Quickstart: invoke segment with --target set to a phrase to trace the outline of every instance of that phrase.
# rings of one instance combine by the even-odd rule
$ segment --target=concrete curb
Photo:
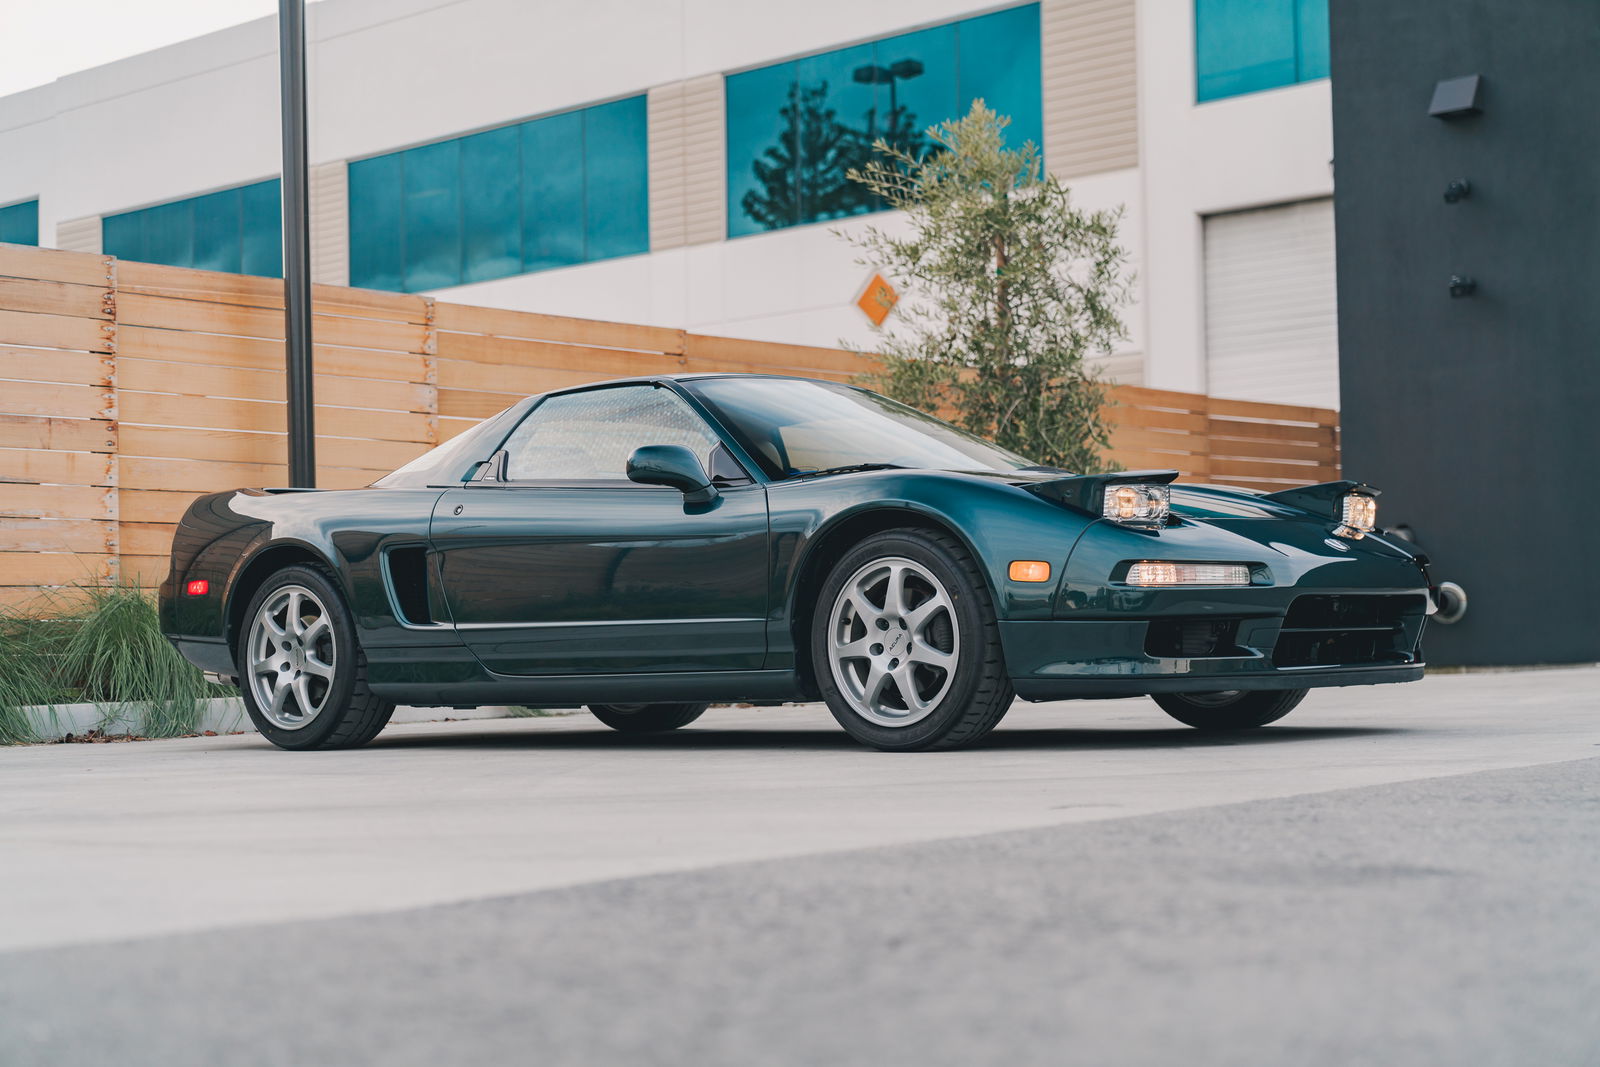
[[[25,707],[20,709],[41,741],[58,740],[70,734],[80,736],[97,729],[111,735],[142,734],[143,718],[140,708],[113,704],[76,703],[76,704]],[[197,732],[213,731],[219,734],[253,731],[241,698],[218,698],[207,701],[196,727]],[[390,723],[409,723],[438,721],[446,719],[486,719],[511,717],[511,708],[502,706],[466,708],[398,706]]]

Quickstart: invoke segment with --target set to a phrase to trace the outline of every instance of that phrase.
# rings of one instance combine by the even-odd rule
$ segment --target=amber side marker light
[[[1050,579],[1051,567],[1048,562],[1019,560],[1011,562],[1008,573],[1011,580],[1021,582],[1045,582]]]
[[[208,594],[209,590],[209,581],[205,579],[197,579],[186,582],[185,591],[188,596],[203,596]]]

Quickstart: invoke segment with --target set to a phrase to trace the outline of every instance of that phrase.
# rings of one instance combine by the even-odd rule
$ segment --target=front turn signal
[[[1012,581],[1039,583],[1049,581],[1051,574],[1051,566],[1047,561],[1013,560],[1009,567],[1009,577]]]

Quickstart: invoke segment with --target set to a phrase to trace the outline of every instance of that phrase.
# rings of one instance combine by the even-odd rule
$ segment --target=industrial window
[[[102,247],[106,253],[130,260],[268,277],[282,277],[282,231],[280,181],[275,179],[103,218]]]
[[[348,171],[351,285],[412,293],[649,251],[646,152],[646,99],[643,95],[350,163]]]
[[[1043,143],[1039,6],[1032,4],[727,76],[726,85],[728,232],[731,237],[879,210],[886,206],[845,175],[871,159],[873,142],[880,138],[914,152],[927,150],[926,127],[964,115],[975,98],[1012,121],[1005,136],[1010,147]]]
[[[1203,102],[1327,77],[1329,73],[1329,41],[1328,0],[1195,0],[1197,100]]]
[[[9,243],[31,245],[38,245],[38,199],[13,204],[0,208],[0,243]]]

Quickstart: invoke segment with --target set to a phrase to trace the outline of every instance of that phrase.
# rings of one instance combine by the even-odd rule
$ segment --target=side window
[[[636,448],[646,445],[672,444],[690,448],[709,468],[712,452],[721,442],[690,407],[671,390],[652,386],[623,386],[555,396],[540,403],[517,428],[503,447],[508,452],[507,479],[514,481],[566,480],[626,480],[626,461]]]

